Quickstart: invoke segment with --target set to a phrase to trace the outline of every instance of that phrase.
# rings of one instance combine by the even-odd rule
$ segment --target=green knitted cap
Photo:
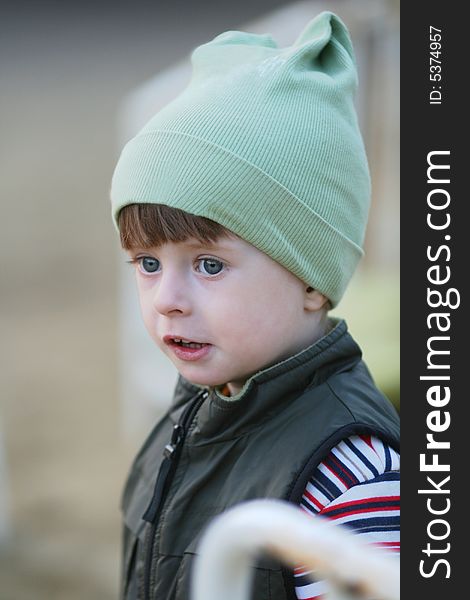
[[[154,203],[163,204],[214,220],[270,256],[304,281],[326,295],[334,306],[338,303],[361,256],[370,197],[370,182],[366,156],[353,102],[357,81],[355,60],[349,33],[341,20],[330,12],[323,12],[310,22],[291,47],[279,48],[270,36],[229,30],[197,48],[192,53],[193,74],[189,85],[177,98],[159,112],[124,148],[113,176],[111,195],[114,224],[121,208],[131,203]]]

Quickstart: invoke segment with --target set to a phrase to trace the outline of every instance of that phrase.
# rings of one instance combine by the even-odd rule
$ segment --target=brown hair
[[[179,209],[160,204],[150,204],[138,203],[127,205],[122,208],[118,216],[118,222],[121,244],[124,250],[130,250],[136,247],[145,248],[158,247],[167,242],[181,242],[194,237],[201,243],[212,243],[223,237],[236,237],[233,233],[221,225],[205,217],[197,216]]]

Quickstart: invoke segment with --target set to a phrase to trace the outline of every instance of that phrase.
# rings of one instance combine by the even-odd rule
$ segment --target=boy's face
[[[305,284],[282,266],[250,244],[237,237],[225,237],[212,244],[203,244],[193,239],[177,243],[167,243],[152,249],[135,249],[129,252],[136,269],[138,292],[145,326],[153,340],[174,364],[183,377],[195,384],[213,386],[228,384],[231,394],[237,393],[252,374],[293,354],[313,343],[318,336],[322,310],[318,310],[325,300],[318,292],[307,294]]]

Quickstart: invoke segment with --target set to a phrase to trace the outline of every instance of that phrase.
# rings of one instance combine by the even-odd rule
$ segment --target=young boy
[[[280,498],[300,505],[304,510],[338,520],[378,545],[398,549],[398,416],[375,386],[344,321],[328,318],[328,309],[337,305],[361,255],[370,195],[367,162],[352,100],[357,81],[354,55],[347,29],[338,17],[325,11],[310,23],[290,48],[278,48],[270,36],[230,31],[197,48],[192,55],[193,77],[186,91],[154,117],[124,149],[112,180],[113,215],[123,246],[134,263],[143,318],[150,336],[181,373],[170,409],[149,436],[133,464],[123,496],[124,530],[122,598],[189,600],[191,567],[201,534],[213,517],[235,504],[254,498]],[[313,582],[300,567],[291,574],[270,557],[261,557],[255,564],[253,599],[317,598],[324,592],[324,582]]]

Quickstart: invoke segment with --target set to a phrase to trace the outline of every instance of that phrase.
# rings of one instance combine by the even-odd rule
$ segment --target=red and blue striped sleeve
[[[400,463],[399,454],[375,436],[352,436],[335,446],[314,472],[307,485],[301,500],[301,508],[307,513],[322,516],[350,528],[369,543],[389,551],[400,552],[400,479],[399,475]],[[315,581],[314,574],[301,566],[294,570],[296,596],[300,600],[319,600],[327,591],[327,581]]]

